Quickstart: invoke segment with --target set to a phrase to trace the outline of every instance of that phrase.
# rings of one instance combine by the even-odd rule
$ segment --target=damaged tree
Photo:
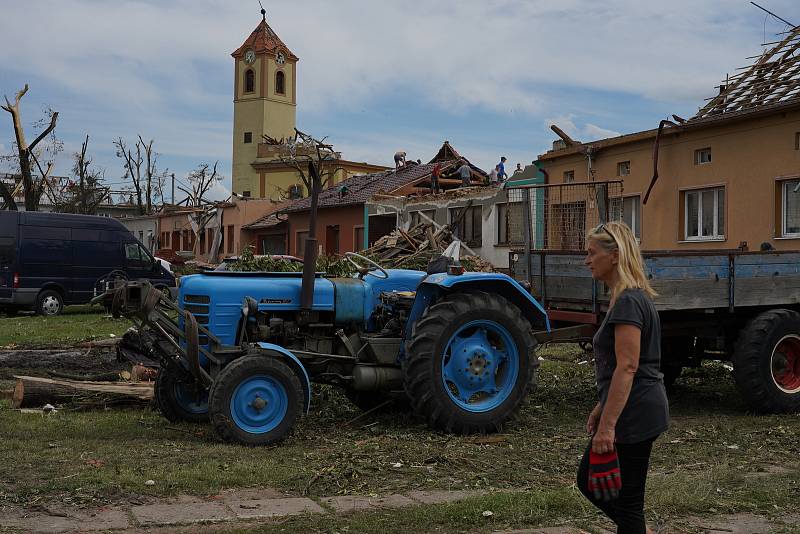
[[[158,154],[153,150],[154,139],[146,143],[140,134],[132,150],[121,137],[113,143],[117,149],[116,156],[123,160],[124,171],[123,180],[130,179],[140,216],[152,213],[154,200],[163,199],[163,189],[168,171],[166,170],[159,172],[157,168]]]
[[[89,138],[87,134],[80,151],[74,154],[73,174],[77,181],[71,180],[62,187],[61,193],[55,200],[54,204],[57,212],[91,215],[96,214],[98,206],[109,197],[109,189],[101,186],[104,178],[104,171],[92,168],[93,160],[87,153]]]
[[[333,146],[325,142],[326,138],[319,140],[296,129],[294,138],[277,140],[265,135],[264,138],[267,144],[283,148],[278,156],[280,161],[293,167],[300,176],[311,197],[310,215],[308,235],[305,245],[304,257],[303,280],[301,299],[301,310],[308,315],[312,307],[316,260],[319,252],[316,234],[316,223],[319,194],[324,186],[328,184],[339,169],[336,163],[340,156],[334,151]]]
[[[214,185],[222,181],[224,177],[217,171],[218,161],[212,166],[207,163],[202,163],[187,176],[191,189],[179,186],[180,190],[187,194],[187,198],[183,201],[188,205],[199,210],[189,215],[190,224],[195,237],[193,253],[197,256],[201,236],[207,227],[213,227],[219,230],[215,234],[213,243],[209,243],[209,260],[214,261],[217,255],[222,236],[220,231],[222,227],[221,212],[214,204],[205,198]],[[215,221],[217,224],[209,224]]]
[[[5,97],[5,105],[0,106],[4,110],[11,114],[15,135],[15,142],[26,211],[36,211],[54,166],[54,161],[45,162],[47,168],[43,169],[40,160],[41,152],[37,153],[36,148],[44,139],[55,130],[59,112],[49,111],[49,122],[47,126],[35,139],[32,143],[27,144],[20,112],[20,101],[30,88],[25,84],[24,88],[17,93],[13,104]],[[12,196],[4,184],[0,183],[0,193],[9,209],[14,210],[18,209]],[[39,172],[39,178],[34,178],[33,173],[34,165]],[[58,143],[54,143],[54,147],[58,147]]]

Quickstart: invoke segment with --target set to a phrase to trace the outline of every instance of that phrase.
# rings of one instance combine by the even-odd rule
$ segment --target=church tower
[[[240,195],[262,198],[278,199],[285,190],[297,181],[294,173],[276,169],[269,173],[265,167],[271,158],[266,152],[259,155],[259,147],[265,134],[276,139],[293,136],[296,123],[296,68],[299,58],[293,54],[267,23],[262,9],[262,21],[238,49],[231,54],[235,61],[232,179],[232,191]]]

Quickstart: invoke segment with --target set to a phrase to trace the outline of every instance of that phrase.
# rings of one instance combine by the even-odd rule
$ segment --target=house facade
[[[784,60],[798,49],[800,27],[786,33],[785,39],[759,56],[755,63],[721,85],[720,92],[687,121],[674,115],[674,121],[662,121],[660,128],[587,143],[576,142],[561,133],[562,141],[554,142],[554,149],[539,156],[539,163],[548,172],[550,184],[590,182],[594,180],[621,180],[623,184],[623,217],[633,228],[645,250],[730,249],[755,250],[764,249],[800,250],[800,95],[794,67]],[[645,198],[652,182],[652,189],[645,203]]]
[[[471,183],[483,185],[488,179],[486,172],[471,164],[446,141],[427,165],[410,162],[401,168],[351,177],[320,192],[317,215],[316,236],[321,252],[329,255],[364,250],[399,226],[401,212],[388,203],[384,205],[368,203],[372,198],[399,199],[431,193],[431,177],[434,169],[438,164],[443,174],[438,183],[444,191],[460,188],[462,184],[461,178],[455,178],[456,170],[463,160],[471,167]],[[294,201],[282,211],[286,214],[286,240],[288,254],[302,256],[305,249],[305,241],[309,234],[310,209],[311,199],[305,198]]]
[[[761,243],[768,242],[776,249],[800,249],[800,139],[800,101],[772,108],[757,110],[735,116],[709,120],[702,120],[663,130],[658,147],[658,176],[646,205],[643,200],[654,174],[653,155],[657,129],[591,143],[579,144],[540,155],[538,159],[549,175],[549,183],[576,183],[604,179],[623,180],[624,218],[631,225],[645,250],[734,249],[745,243],[749,249],[758,249]]]

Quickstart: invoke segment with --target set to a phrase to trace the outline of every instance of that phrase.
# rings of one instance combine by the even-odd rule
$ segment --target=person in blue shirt
[[[500,162],[498,165],[498,178],[500,181],[504,181],[508,179],[508,175],[505,171],[504,163],[506,162],[507,158],[504,156],[502,156]]]

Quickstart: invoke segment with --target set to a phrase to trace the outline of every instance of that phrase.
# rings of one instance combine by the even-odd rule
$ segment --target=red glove
[[[622,485],[620,467],[616,450],[605,454],[597,454],[590,450],[589,455],[589,474],[588,487],[589,491],[593,493],[596,499],[608,502],[617,499]]]

